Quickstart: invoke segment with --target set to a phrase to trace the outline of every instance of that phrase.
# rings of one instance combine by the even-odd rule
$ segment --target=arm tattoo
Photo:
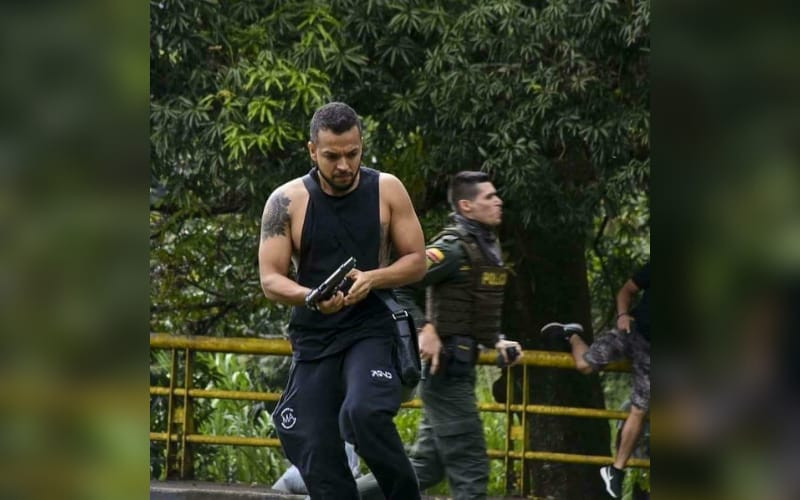
[[[289,219],[288,207],[290,203],[290,199],[282,193],[278,193],[269,200],[266,210],[262,218],[261,229],[261,239],[262,241],[271,237],[276,236],[286,235],[286,229],[288,225]]]
[[[380,246],[379,249],[379,267],[387,267],[390,263],[390,250],[389,229],[389,224],[381,224]]]

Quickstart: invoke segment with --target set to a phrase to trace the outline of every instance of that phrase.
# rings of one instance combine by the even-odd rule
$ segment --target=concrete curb
[[[303,500],[306,496],[283,493],[264,486],[253,486],[241,484],[224,484],[200,481],[160,481],[150,480],[150,500],[210,500],[214,499],[227,500]]]

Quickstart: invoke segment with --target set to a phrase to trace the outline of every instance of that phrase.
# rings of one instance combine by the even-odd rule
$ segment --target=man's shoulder
[[[447,235],[436,239],[426,247],[425,251],[428,273],[428,277],[435,275],[448,274],[458,269],[462,262],[464,254],[460,241],[456,238]]]
[[[283,189],[297,191],[307,191],[304,182],[305,175],[301,177],[298,177],[291,180],[282,185],[277,189]]]
[[[451,245],[458,246],[465,238],[468,234],[463,229],[456,225],[452,225],[446,227],[443,229],[433,237],[431,245]]]
[[[461,236],[457,234],[451,233],[438,233],[432,240],[430,244],[432,246],[440,246],[444,245],[449,246],[457,246],[461,240]]]
[[[435,236],[427,247],[429,249],[437,249],[446,254],[458,254],[462,253],[462,248],[461,243],[462,237],[459,233],[448,231],[447,229],[442,231]]]
[[[270,196],[270,198],[278,196],[282,196],[286,197],[290,200],[293,201],[299,198],[306,197],[308,196],[308,192],[303,182],[303,177],[298,177],[287,182],[275,189]]]
[[[285,213],[289,218],[293,220],[297,217],[302,215],[309,197],[309,194],[304,185],[301,178],[296,178],[274,189],[267,200],[265,206],[265,213]]]
[[[378,181],[381,188],[395,189],[404,187],[401,180],[394,175],[389,173],[364,167],[364,171],[370,174],[378,176]]]
[[[413,208],[408,192],[405,186],[399,178],[392,174],[375,170],[369,169],[378,178],[377,183],[381,202],[387,205],[391,210],[398,209],[407,214],[409,210]]]

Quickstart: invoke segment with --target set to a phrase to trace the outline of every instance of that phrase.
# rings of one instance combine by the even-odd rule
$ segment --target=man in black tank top
[[[262,289],[268,299],[294,306],[288,332],[293,350],[293,363],[287,386],[272,418],[288,459],[299,469],[312,499],[359,499],[344,451],[343,440],[351,443],[374,473],[386,498],[402,500],[420,498],[418,483],[392,419],[400,407],[402,389],[393,358],[394,325],[389,310],[373,291],[393,288],[419,280],[425,274],[424,237],[406,189],[396,177],[361,166],[361,124],[355,112],[344,103],[330,103],[316,110],[311,122],[308,150],[315,166],[309,174],[278,187],[267,200],[262,219],[259,266]],[[357,258],[357,267],[347,275],[354,281],[347,294],[338,292],[328,300],[306,304],[308,293],[351,256]],[[290,262],[296,267],[296,281],[288,278]],[[397,259],[388,266],[390,243]]]

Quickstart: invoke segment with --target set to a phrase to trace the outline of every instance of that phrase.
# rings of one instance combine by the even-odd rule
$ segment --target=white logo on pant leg
[[[297,421],[297,420],[293,414],[293,408],[285,408],[280,412],[281,426],[285,429],[290,429],[294,427]]]
[[[391,380],[393,377],[391,372],[378,369],[372,369],[371,372],[371,377],[374,378],[385,378],[389,380]]]

